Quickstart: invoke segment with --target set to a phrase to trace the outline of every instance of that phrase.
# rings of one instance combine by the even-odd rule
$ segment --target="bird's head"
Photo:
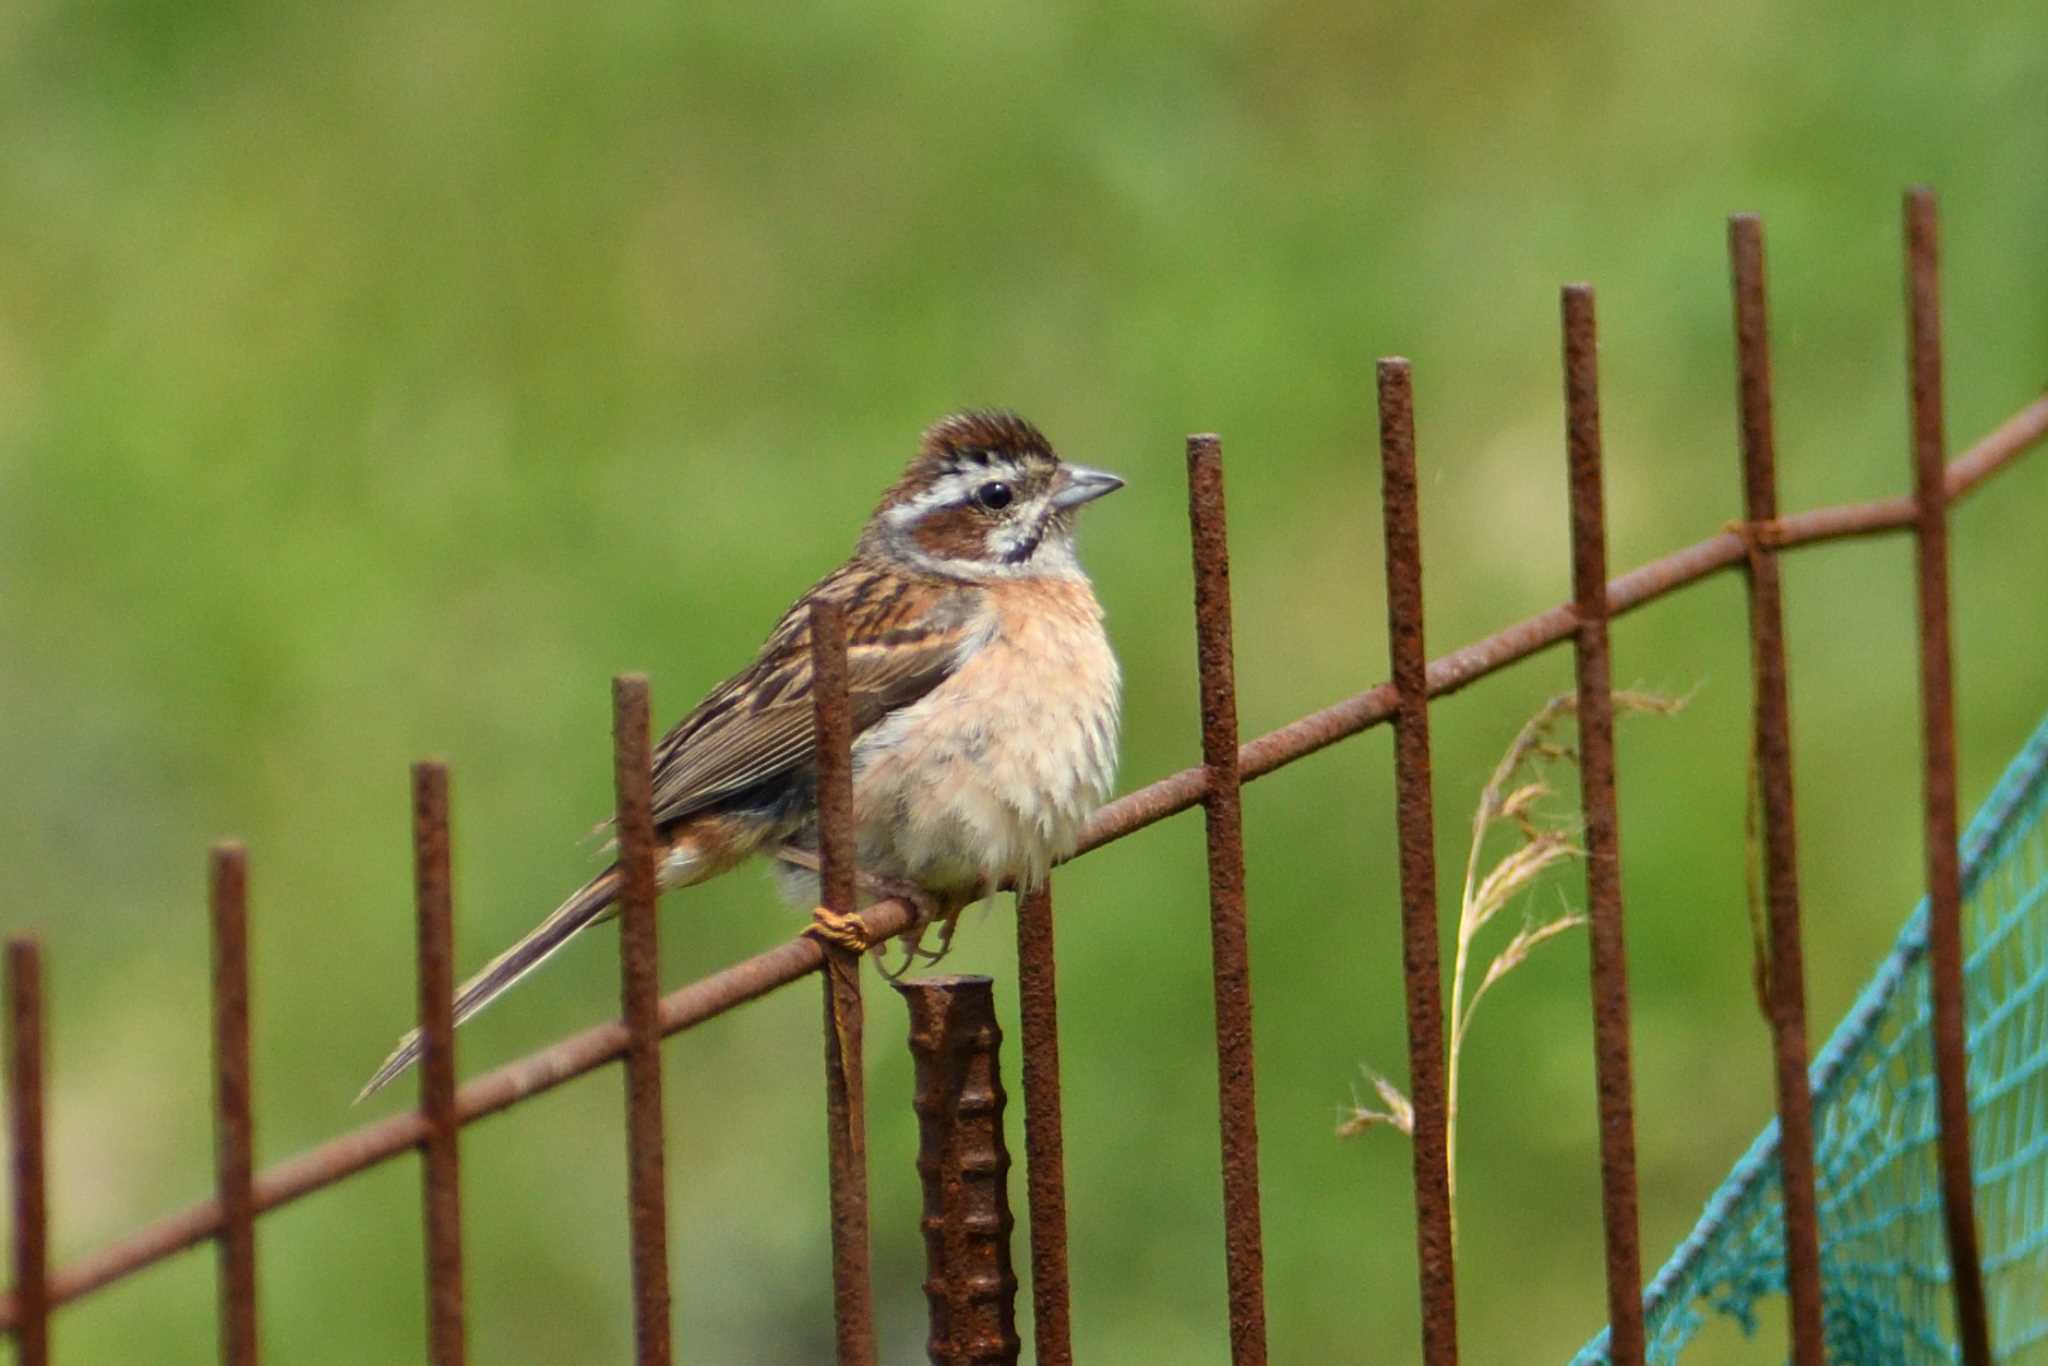
[[[1040,431],[1013,413],[973,411],[947,416],[926,431],[917,454],[877,508],[863,536],[861,550],[948,577],[982,581],[1006,578],[1074,578],[1081,573],[1074,551],[1073,522],[1080,507],[1123,486],[1117,475],[1060,460]]]

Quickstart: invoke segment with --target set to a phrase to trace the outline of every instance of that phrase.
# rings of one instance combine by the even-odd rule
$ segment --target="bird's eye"
[[[985,509],[996,511],[1006,508],[1013,501],[1013,492],[1009,484],[999,481],[993,481],[982,485],[975,490],[974,497],[976,502]]]

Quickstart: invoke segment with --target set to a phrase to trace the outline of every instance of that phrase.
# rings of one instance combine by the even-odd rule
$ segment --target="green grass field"
[[[1556,287],[1599,285],[1612,561],[1619,570],[1716,531],[1740,509],[1723,216],[1755,209],[1768,229],[1784,506],[1794,509],[1907,488],[1899,191],[1922,180],[1942,193],[1951,440],[1959,451],[2048,380],[2048,13],[2035,6],[1564,5],[702,6],[25,0],[0,11],[0,921],[48,949],[54,1255],[68,1261],[209,1188],[204,848],[229,833],[251,845],[259,1155],[274,1160],[406,1101],[348,1102],[413,1009],[406,764],[431,753],[454,764],[459,956],[472,966],[532,923],[590,869],[585,833],[609,806],[608,677],[648,670],[663,725],[747,657],[785,603],[842,556],[926,421],[964,404],[1013,406],[1130,488],[1088,514],[1084,547],[1128,675],[1124,790],[1198,758],[1181,437],[1221,431],[1229,465],[1243,730],[1252,736],[1386,676],[1371,363],[1392,352],[1415,360],[1431,643],[1439,653],[1568,595]],[[1400,1361],[1417,1353],[1410,1160],[1398,1136],[1333,1137],[1362,1062],[1405,1073],[1388,739],[1376,731],[1259,783],[1246,795],[1270,1333],[1276,1363]],[[1075,1334],[1083,1361],[1167,1366],[1227,1359],[1202,837],[1190,814],[1085,860],[1058,883]],[[1616,626],[1616,681],[1695,696],[1682,716],[1628,722],[1619,739],[1647,1273],[1771,1110],[1768,1040],[1752,999],[1742,884],[1747,665],[1740,581],[1723,576]],[[678,1359],[710,1363],[823,1362],[831,1347],[817,991],[801,987],[682,1036],[666,1052]],[[1821,1038],[1894,936],[1920,882],[1911,548],[1894,539],[1801,552],[1786,565],[1811,1013]],[[1559,1362],[1604,1319],[1584,941],[1570,938],[1491,996],[1467,1060],[1460,1312],[1467,1361]],[[608,1071],[474,1129],[464,1143],[472,1359],[496,1363],[620,1362],[629,1346],[620,1082]],[[423,1317],[414,1164],[398,1162],[263,1221],[259,1256],[269,1359],[336,1364],[419,1360]],[[2048,703],[2048,460],[2036,458],[1957,511],[1954,577],[1964,803],[1977,801]],[[869,978],[875,1267],[886,1363],[921,1359],[922,1265],[902,1006]],[[195,1252],[60,1313],[59,1360],[170,1365],[214,1360],[212,1257]],[[1494,756],[1571,666],[1556,652],[1438,708],[1436,774],[1446,896]],[[578,946],[461,1038],[466,1073],[519,1055],[614,1008],[610,931]],[[676,984],[786,937],[801,921],[751,872],[668,902],[663,977]],[[969,916],[952,966],[993,973],[1015,1012],[1008,903]],[[1782,1360],[1774,1324],[1756,1344],[1723,1334],[1696,1361]]]

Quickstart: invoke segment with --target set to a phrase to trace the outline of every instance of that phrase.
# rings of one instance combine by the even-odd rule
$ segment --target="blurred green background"
[[[1907,486],[1898,194],[1915,180],[1942,192],[1951,440],[1961,450],[2048,379],[2048,12],[2035,5],[1594,4],[825,6],[207,3],[17,1],[0,25],[0,918],[48,946],[54,1255],[67,1262],[209,1187],[204,847],[230,833],[252,847],[258,1146],[274,1160],[405,1102],[348,1103],[413,1008],[406,763],[432,753],[454,763],[460,958],[477,964],[589,871],[585,833],[609,806],[607,678],[647,669],[663,725],[748,656],[780,608],[841,556],[926,421],[965,403],[1013,406],[1131,487],[1087,517],[1084,546],[1128,674],[1125,789],[1198,758],[1181,436],[1220,430],[1229,460],[1243,729],[1250,737],[1385,676],[1371,362],[1395,351],[1416,361],[1431,640],[1439,653],[1567,595],[1556,286],[1599,283],[1612,561],[1621,569],[1713,532],[1739,509],[1723,215],[1766,216],[1786,507],[1890,494]],[[1247,800],[1270,1337],[1276,1362],[1406,1361],[1417,1346],[1410,1159],[1398,1136],[1333,1137],[1362,1062],[1405,1076],[1388,741],[1377,731],[1255,785]],[[1062,874],[1059,922],[1076,1349],[1090,1363],[1222,1362],[1227,1357],[1201,824],[1185,814]],[[1767,1039],[1752,1001],[1742,892],[1747,670],[1740,581],[1725,576],[1618,624],[1617,681],[1697,695],[1681,718],[1627,723],[1620,740],[1647,1273],[1771,1110]],[[822,1362],[830,1349],[817,991],[801,987],[682,1036],[667,1049],[676,1332],[687,1362]],[[1787,566],[1812,1022],[1823,1036],[1895,934],[1920,880],[1910,548],[1897,539],[1802,551]],[[1560,1361],[1604,1318],[1584,949],[1571,938],[1493,995],[1468,1057],[1460,1311],[1468,1361]],[[619,1079],[606,1071],[472,1130],[464,1143],[471,1350],[491,1363],[620,1362],[629,1348]],[[398,1161],[262,1223],[263,1334],[277,1362],[418,1360],[423,1322],[414,1164]],[[1973,805],[2048,702],[2048,460],[2035,459],[1957,511],[1955,565],[1964,799]],[[885,1362],[921,1357],[921,1261],[902,1007],[870,976],[872,1220]],[[213,1259],[195,1252],[61,1312],[55,1342],[69,1362],[212,1361]],[[1436,710],[1438,802],[1447,897],[1474,797],[1501,746],[1571,669],[1555,652]],[[509,1059],[606,1013],[618,980],[609,930],[573,950],[462,1037],[465,1072]],[[663,974],[677,984],[787,936],[801,921],[751,872],[668,902]],[[992,972],[1015,1011],[1008,903],[971,915],[951,967]],[[1757,1343],[1711,1334],[1699,1362],[1783,1359],[1775,1325]]]

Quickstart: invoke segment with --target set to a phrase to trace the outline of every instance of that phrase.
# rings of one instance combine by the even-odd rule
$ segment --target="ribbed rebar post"
[[[992,979],[975,975],[907,980],[896,984],[908,1004],[920,1146],[917,1164],[923,1187],[923,1228],[927,1258],[926,1293],[930,1317],[929,1359],[936,1366],[1009,1366],[1018,1360],[1020,1345],[1014,1322],[1015,1279],[1009,1251],[1013,1222],[1007,1196],[1008,1155],[1002,1125],[1005,1097],[997,1061],[1001,1033],[995,1017]]]

